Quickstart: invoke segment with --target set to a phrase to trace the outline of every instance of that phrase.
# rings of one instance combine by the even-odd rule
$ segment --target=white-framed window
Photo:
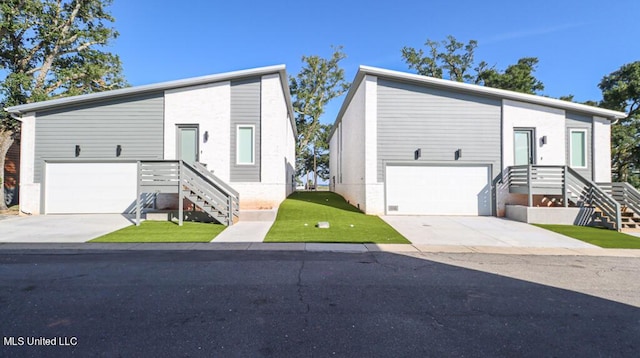
[[[239,165],[251,165],[255,164],[255,125],[238,125],[236,135],[236,163]]]
[[[570,166],[574,168],[587,168],[587,129],[570,129]]]

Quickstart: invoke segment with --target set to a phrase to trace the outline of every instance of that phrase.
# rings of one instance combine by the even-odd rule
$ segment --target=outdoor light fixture
[[[540,140],[541,144],[543,145],[547,144],[547,136],[542,136]]]
[[[455,160],[459,160],[462,156],[462,149],[457,149],[455,152]]]
[[[203,142],[205,143],[207,142],[209,138],[209,134],[208,131],[205,131],[203,137]]]
[[[122,147],[121,145],[117,145],[116,148],[116,156],[119,157],[120,157],[120,156],[122,152]]]
[[[418,149],[414,151],[414,160],[418,160],[421,156],[421,148],[418,148]]]
[[[81,150],[80,145],[75,145],[75,157],[79,157]]]

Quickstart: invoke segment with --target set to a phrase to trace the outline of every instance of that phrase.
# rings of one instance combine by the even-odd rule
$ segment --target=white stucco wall
[[[593,144],[594,148],[593,165],[594,182],[611,182],[611,122],[605,118],[599,117],[593,117]]]
[[[286,194],[287,196],[294,192],[296,184],[295,177],[295,164],[296,159],[295,155],[296,141],[296,137],[294,131],[293,124],[287,126],[287,136],[286,155],[286,159],[288,164],[287,181],[287,185]],[[292,124],[292,119],[293,113],[287,115],[287,121]]]
[[[536,164],[541,165],[565,165],[565,111],[563,110],[509,100],[503,100],[502,108],[503,114],[502,128],[503,132],[503,169],[514,164],[514,128],[535,128],[535,142]],[[540,140],[543,136],[547,136],[547,144],[541,145]]]
[[[335,192],[335,184],[337,184],[339,179],[338,168],[338,162],[339,148],[338,144],[339,130],[339,123],[330,139],[329,148],[329,161],[330,189]]]
[[[200,162],[206,164],[209,170],[213,170],[215,175],[221,179],[228,182],[230,178],[230,118],[231,102],[230,81],[165,91],[164,155],[164,160],[176,159],[177,124],[199,124],[199,140]],[[204,141],[204,133],[208,131],[208,141]]]
[[[287,107],[279,74],[264,75],[261,80],[261,183],[233,183],[234,188],[241,192],[241,209],[268,209],[278,206],[292,190],[291,177],[295,162],[295,140],[288,115]]]
[[[165,117],[164,132],[165,138],[164,159],[176,159],[177,124],[199,124],[200,162],[206,164],[208,169],[213,170],[215,175],[226,182],[230,182],[230,145],[231,89],[230,81],[165,91]],[[292,190],[291,178],[295,164],[295,140],[289,118],[285,97],[279,75],[273,74],[261,77],[261,165],[260,182],[243,183],[235,182],[230,185],[240,193],[240,209],[269,209],[277,206]],[[208,141],[204,141],[204,133],[208,131]]]
[[[36,120],[35,113],[27,113],[22,116],[21,125],[21,147],[20,178],[20,211],[24,213],[35,215],[40,214],[41,185],[38,183],[34,183],[35,153],[35,142]]]
[[[364,211],[368,214],[375,214],[377,215],[385,213],[384,207],[385,203],[384,194],[384,183],[378,183],[377,133],[377,77],[373,76],[366,76],[364,80],[365,90],[365,126],[364,130],[365,150],[364,154],[365,166],[365,201]]]
[[[343,137],[342,140],[342,153],[337,153],[331,152],[331,155],[341,155],[342,161],[342,182],[339,177],[336,173],[336,192],[341,195],[354,206],[359,206],[361,210],[366,210],[365,177],[366,174],[365,169],[365,139],[366,93],[367,81],[363,80],[359,85],[342,117],[341,124]]]

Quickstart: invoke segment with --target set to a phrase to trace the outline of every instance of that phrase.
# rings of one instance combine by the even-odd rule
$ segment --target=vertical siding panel
[[[261,119],[260,115],[261,111],[261,77],[234,81],[231,82],[231,131],[230,150],[231,154],[230,167],[230,178],[231,182],[260,182],[261,148]],[[254,165],[238,165],[236,156],[237,130],[237,126],[242,124],[255,126],[254,140],[255,152]]]
[[[34,182],[41,183],[44,160],[51,159],[75,159],[75,146],[80,145],[81,153],[77,159],[110,159],[114,160],[149,159],[163,159],[163,140],[164,98],[162,93],[155,93],[71,106],[63,109],[44,111],[36,114],[35,159]],[[122,151],[120,157],[116,156],[116,145],[121,145]]]
[[[567,165],[571,166],[570,157],[570,145],[571,129],[582,129],[586,130],[586,160],[587,168],[574,168],[579,174],[590,180],[593,180],[593,140],[592,136],[593,118],[589,116],[568,112],[567,111],[565,124],[566,126],[566,136],[565,140],[566,146],[566,161]]]
[[[455,151],[462,148],[462,157],[460,163],[476,162],[493,164],[493,178],[500,173],[501,163],[501,101],[471,94],[458,93],[379,78],[378,83],[378,182],[384,182],[384,161],[414,161],[414,150],[421,148],[422,156],[418,161],[429,162],[443,162],[455,163]]]

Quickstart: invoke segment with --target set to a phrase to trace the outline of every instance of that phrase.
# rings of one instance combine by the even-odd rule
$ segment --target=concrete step
[[[277,207],[276,209],[264,210],[239,210],[239,221],[275,221],[277,213]]]

